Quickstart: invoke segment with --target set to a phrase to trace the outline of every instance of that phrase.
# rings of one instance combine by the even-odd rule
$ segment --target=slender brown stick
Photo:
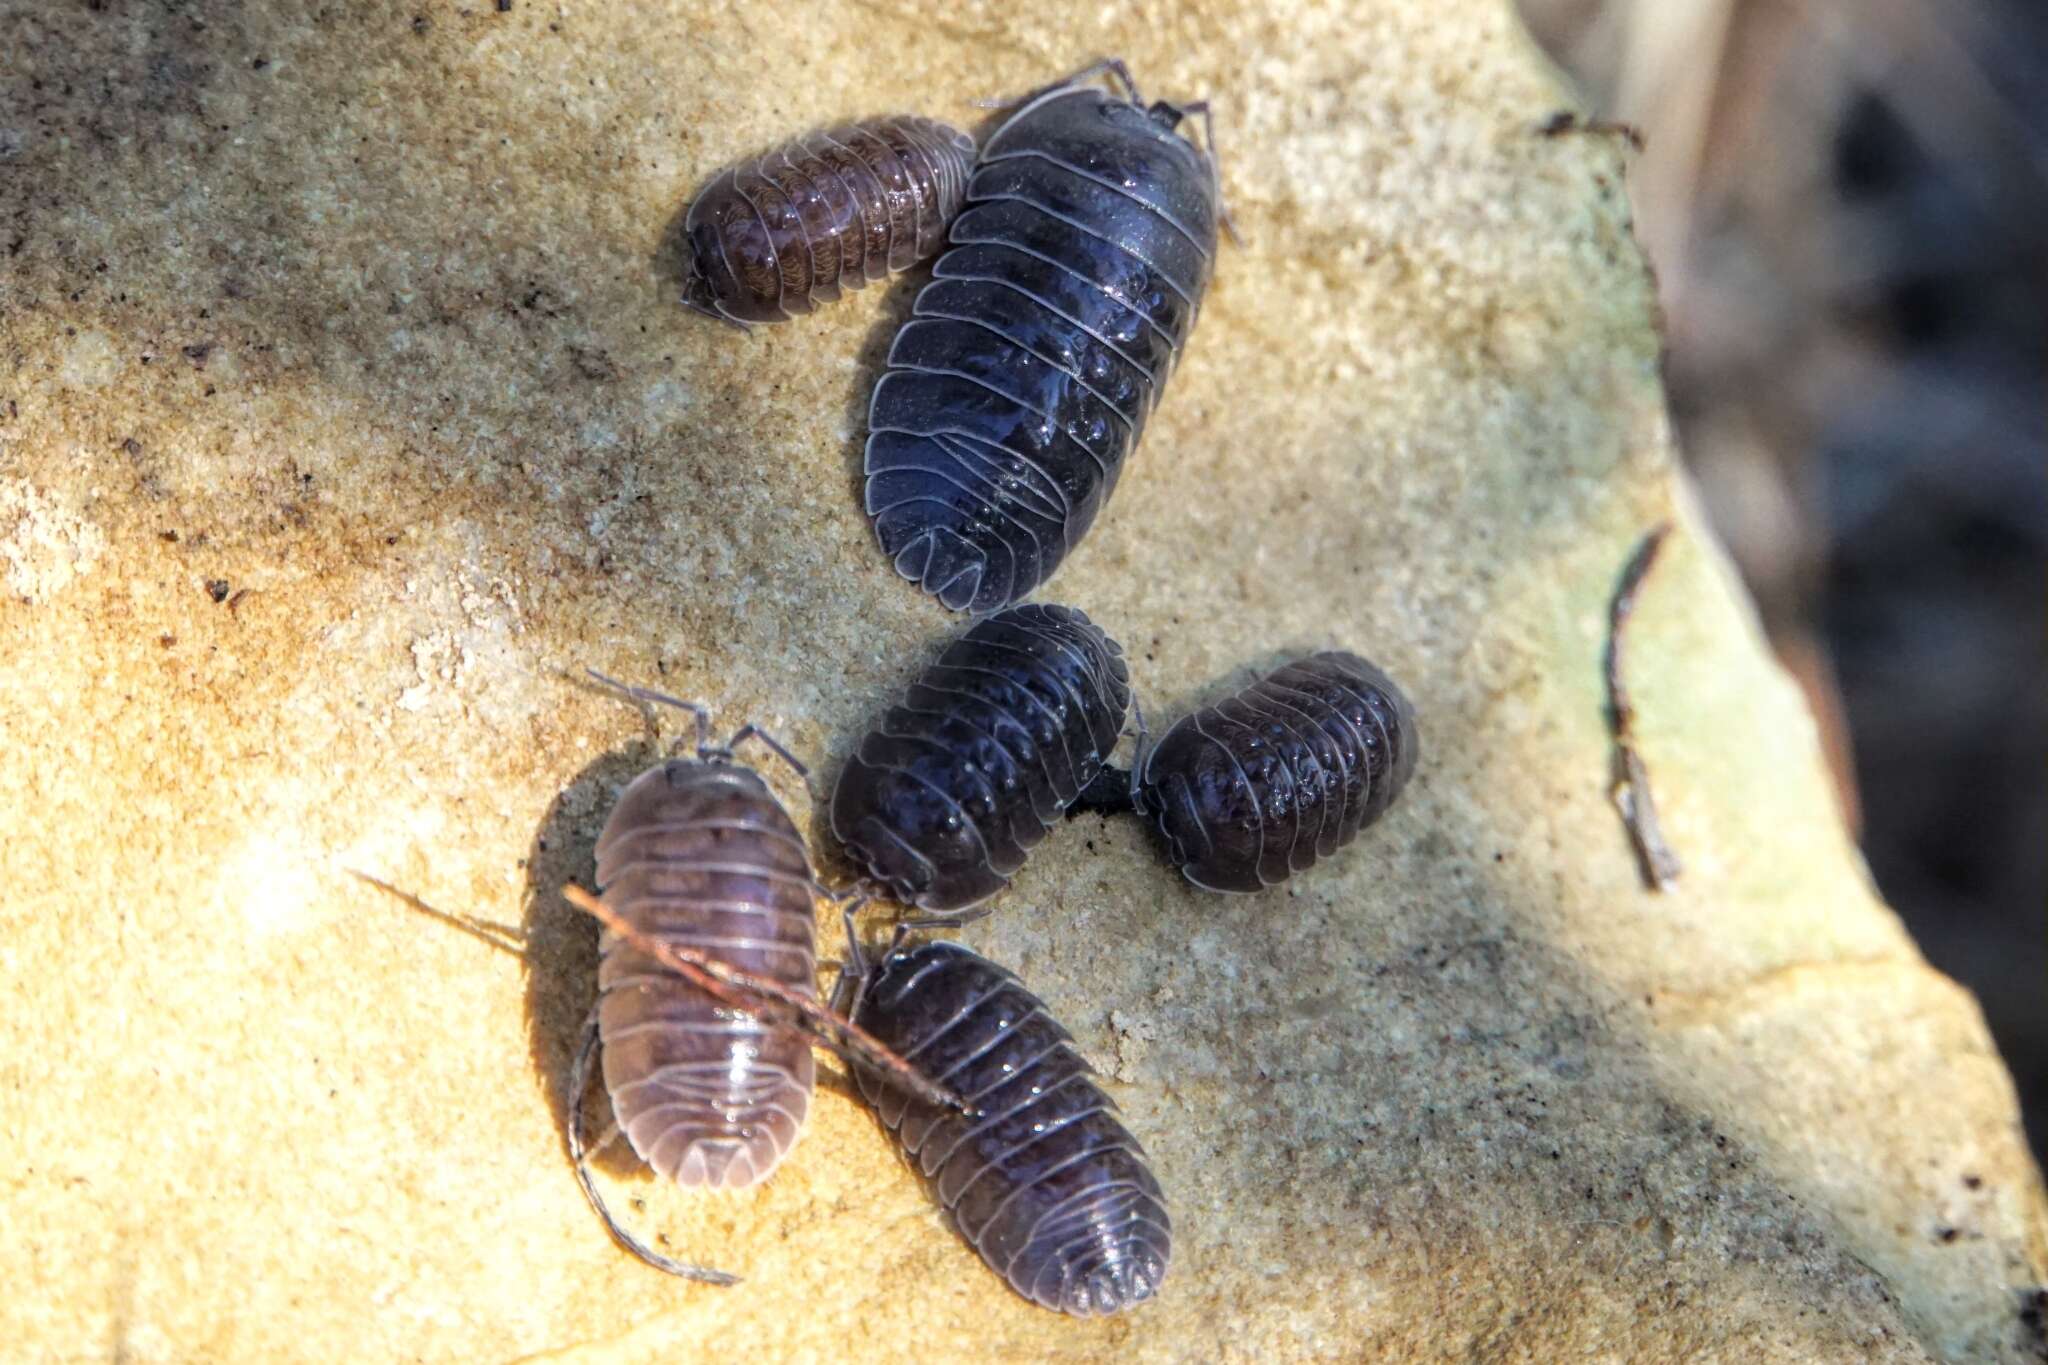
[[[458,912],[443,911],[416,895],[380,878],[354,868],[346,868],[349,874],[399,900],[421,913],[465,932],[493,947],[519,957],[524,957],[524,936],[518,929]]]
[[[1615,750],[1614,776],[1610,794],[1633,844],[1646,886],[1661,893],[1676,882],[1682,870],[1679,859],[1664,840],[1651,792],[1648,769],[1634,745],[1634,708],[1624,683],[1623,670],[1625,630],[1638,592],[1672,527],[1668,520],[1649,531],[1624,569],[1610,608],[1610,627],[1605,673]]]
[[[696,951],[661,942],[628,923],[598,898],[573,883],[564,885],[561,893],[572,906],[593,916],[622,940],[726,1005],[745,1011],[775,1026],[786,1027],[849,1061],[876,1069],[886,1081],[924,1101],[970,1114],[976,1112],[962,1098],[924,1077],[909,1063],[851,1020],[773,980],[754,976]]]
[[[1639,153],[1645,151],[1645,137],[1638,128],[1626,122],[1604,119],[1583,117],[1571,111],[1558,111],[1539,125],[1537,131],[1541,136],[1554,139],[1573,134],[1616,137],[1628,143],[1632,150]]]

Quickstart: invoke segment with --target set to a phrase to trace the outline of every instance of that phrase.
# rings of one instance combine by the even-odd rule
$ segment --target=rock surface
[[[2002,1068],[1968,996],[1922,964],[1838,828],[1811,730],[1679,488],[1659,393],[1652,282],[1630,238],[1620,145],[1537,133],[1564,98],[1499,3],[1106,7],[872,3],[854,7],[111,4],[0,12],[0,539],[4,848],[1,1332],[30,1358],[809,1359],[2040,1359],[2048,1218]],[[1149,93],[1217,96],[1228,192],[1246,245],[1227,252],[1186,360],[1103,522],[1050,585],[1122,638],[1156,717],[1298,647],[1356,647],[1400,678],[1421,709],[1424,767],[1382,827],[1285,891],[1227,900],[1185,891],[1130,823],[1085,816],[1057,833],[969,941],[1022,972],[1098,1059],[1175,1202],[1179,1252],[1161,1302],[1104,1324],[1067,1321],[1017,1301],[956,1241],[874,1122],[833,1083],[778,1178],[745,1196],[691,1198],[616,1163],[601,1175],[634,1225],[748,1277],[731,1291],[666,1280],[614,1249],[581,1202],[562,1147],[564,1062],[593,985],[594,934],[553,892],[583,878],[607,803],[657,743],[632,710],[574,680],[590,664],[769,723],[828,779],[861,727],[956,625],[881,562],[854,504],[858,433],[871,376],[913,286],[869,291],[805,322],[744,337],[679,309],[672,220],[709,170],[811,125],[901,109],[971,121],[973,99],[1030,87],[1103,51],[1125,54]],[[1632,656],[1643,743],[1686,878],[1668,897],[1643,892],[1610,805],[1599,677],[1605,597],[1636,536],[1675,507],[1682,529],[1642,599]],[[354,868],[525,938],[512,953],[352,879]],[[801,824],[821,835],[817,805],[772,769]]]

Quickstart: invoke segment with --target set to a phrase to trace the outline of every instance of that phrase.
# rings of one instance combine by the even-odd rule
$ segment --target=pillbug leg
[[[1067,76],[1013,97],[1001,99],[975,101],[975,107],[994,110],[1019,106],[1050,92],[1080,83],[1100,75],[1109,75],[1121,86],[1130,102],[1136,104],[1143,103],[1127,65],[1122,58],[1105,58],[1083,67]]]
[[[842,889],[836,890],[814,881],[813,888],[816,895],[830,904],[841,909],[844,914],[857,914],[872,898],[872,893],[865,884],[857,882]]]
[[[1150,738],[1150,732],[1137,698],[1134,693],[1132,699],[1138,732],[1132,764],[1129,774],[1128,797],[1131,808],[1144,815],[1144,809],[1140,802],[1141,776],[1145,768]]]
[[[808,781],[809,769],[792,755],[788,749],[771,734],[750,721],[733,734],[724,745],[714,749],[705,749],[699,757],[707,757],[715,754],[730,758],[739,745],[750,739],[757,739],[786,762],[800,777]]]
[[[977,922],[993,913],[993,903],[985,903],[952,913],[927,915],[898,921],[898,929],[905,933],[929,930],[954,928]]]
[[[616,1242],[650,1266],[682,1278],[710,1284],[727,1285],[739,1283],[739,1277],[711,1268],[685,1264],[663,1255],[638,1240],[615,1220],[589,1174],[588,1158],[617,1138],[619,1130],[615,1123],[595,1147],[584,1150],[582,1102],[600,1040],[598,1011],[593,1008],[582,1030],[582,1037],[571,1071],[568,1100],[569,1118],[569,1146],[578,1180],[590,1204]]]
[[[857,1014],[872,972],[872,967],[859,936],[855,923],[855,915],[867,902],[867,896],[863,895],[842,910],[842,918],[848,942],[848,956],[835,985],[830,1004],[833,1011],[849,1019]]]
[[[855,917],[872,900],[869,894],[859,883],[836,892],[822,886],[816,888],[824,899],[840,908],[848,943],[848,955],[841,968],[827,1006],[834,1014],[850,1021],[857,1013],[873,968],[857,932]]]
[[[747,323],[720,310],[712,298],[708,284],[701,276],[691,274],[680,301],[692,310],[744,332],[752,330]]]
[[[1099,75],[1108,75],[1122,86],[1127,99],[1132,103],[1142,105],[1143,100],[1125,61],[1121,58],[1105,58],[1083,68],[1051,88],[1079,83]]]
[[[1131,697],[1132,721],[1137,734],[1132,765],[1128,772],[1121,772],[1106,760],[1096,777],[1069,808],[1069,817],[1089,812],[1112,815],[1138,810],[1139,776],[1144,764],[1145,754],[1151,733],[1138,697],[1133,693]]]
[[[1181,107],[1182,114],[1199,114],[1203,122],[1205,150],[1216,179],[1218,218],[1234,245],[1241,249],[1245,243],[1235,227],[1222,192],[1221,182],[1220,155],[1213,127],[1213,116],[1210,102],[1205,99]]]

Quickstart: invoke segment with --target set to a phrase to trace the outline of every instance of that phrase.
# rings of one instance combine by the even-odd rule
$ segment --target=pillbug
[[[1107,61],[1032,96],[985,143],[933,278],[920,292],[870,401],[864,504],[885,555],[948,608],[982,613],[1013,603],[1044,581],[1086,533],[1110,495],[1192,327],[1210,276],[1221,204],[1213,156],[1176,130],[1185,115],[1208,112],[1206,103],[1144,105],[1123,63]],[[1083,82],[1104,70],[1119,80],[1127,99]]]
[[[1152,822],[1176,867],[1196,886],[1215,891],[1252,892],[1281,882],[1348,843],[1392,804],[1414,770],[1419,744],[1413,707],[1385,673],[1356,655],[1331,650],[1293,661],[1223,701],[1184,716],[1135,761],[1130,792],[1138,813]]]
[[[928,1077],[958,1092],[976,1112],[966,1114],[940,1109],[883,1088],[868,1068],[854,1068],[861,1090],[981,1258],[1020,1294],[1043,1306],[1078,1316],[1107,1315],[1136,1305],[1156,1294],[1171,1256],[1171,1226],[1161,1190],[1136,1139],[1127,1131],[1067,1032],[1015,975],[957,944],[941,942],[891,951],[872,968],[865,960],[849,916],[850,965],[837,994],[853,996],[849,1014]]]
[[[831,804],[831,829],[867,878],[899,901],[941,915],[967,910],[999,892],[1060,814],[1099,773],[1121,734],[1132,695],[1120,646],[1076,608],[1029,603],[985,618],[953,641],[859,745],[838,779]]]
[[[956,1096],[920,1080],[912,1067],[815,1003],[814,894],[821,894],[796,825],[758,773],[733,758],[736,745],[757,738],[804,776],[807,770],[770,735],[749,723],[722,745],[711,744],[704,707],[593,675],[637,701],[672,705],[693,712],[697,725],[696,759],[671,759],[640,774],[620,795],[596,844],[599,901],[570,886],[564,895],[607,925],[600,946],[599,997],[570,1075],[570,1150],[584,1191],[613,1237],[649,1264],[686,1278],[730,1285],[735,1276],[668,1258],[637,1240],[615,1221],[588,1175],[580,1106],[593,1055],[602,1046],[602,1074],[618,1124],[597,1146],[623,1132],[635,1153],[654,1171],[685,1186],[740,1189],[765,1180],[792,1149],[804,1126],[814,1085],[813,1043],[859,1059],[891,1084],[907,1083],[938,1110],[961,1107]]]
[[[948,125],[918,116],[895,116],[847,124],[811,134],[723,172],[697,194],[686,213],[685,230],[690,259],[683,301],[694,309],[738,324],[779,322],[839,298],[842,286],[857,288],[922,261],[940,246],[946,226],[960,208],[975,151],[971,138]]]

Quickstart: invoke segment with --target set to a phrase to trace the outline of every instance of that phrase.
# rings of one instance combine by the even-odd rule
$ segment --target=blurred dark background
[[[1798,0],[1520,0],[1528,25],[1601,116],[1633,124],[1647,140],[1630,176],[1640,235],[1658,274],[1668,325],[1667,383],[1688,466],[1710,517],[1743,571],[1778,655],[1813,699],[1849,818],[1879,886],[1936,965],[1974,990],[2016,1079],[2035,1152],[2048,1159],[2048,4],[2040,0],[1863,0],[1847,7]]]

